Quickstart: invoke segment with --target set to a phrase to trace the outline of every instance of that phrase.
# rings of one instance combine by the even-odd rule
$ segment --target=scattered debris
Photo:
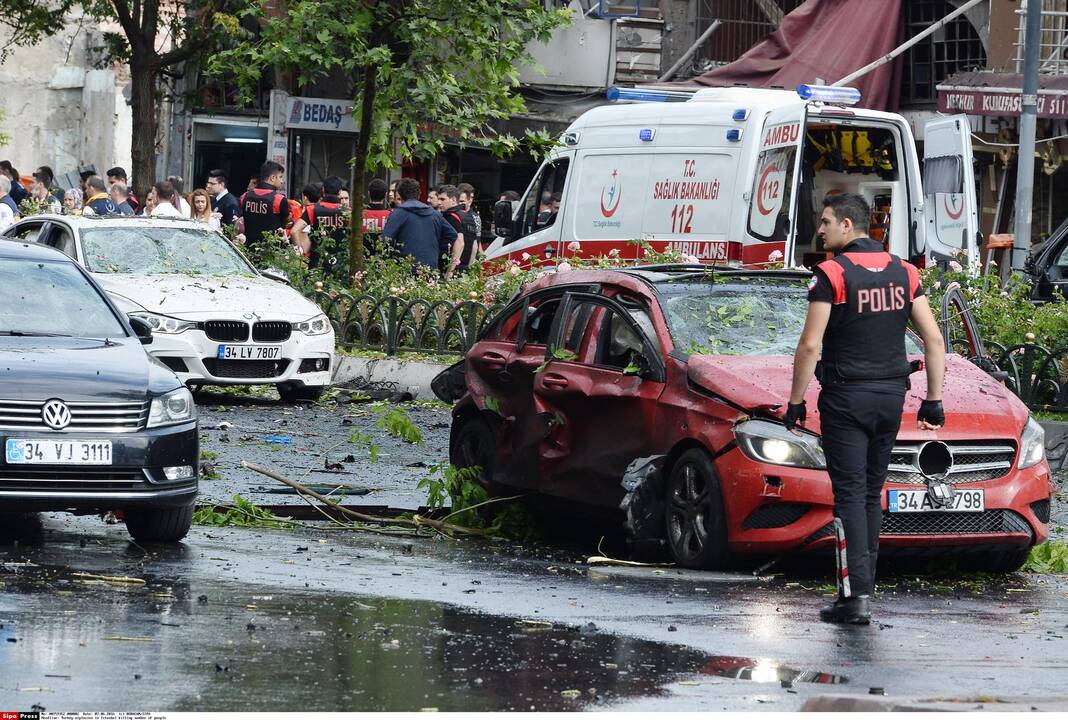
[[[286,435],[264,435],[262,439],[265,442],[270,444],[287,445],[291,445],[293,440],[292,436]]]
[[[80,572],[72,573],[72,576],[82,582],[100,582],[108,584],[123,585],[145,585],[146,581],[140,578],[124,576],[106,576]]]

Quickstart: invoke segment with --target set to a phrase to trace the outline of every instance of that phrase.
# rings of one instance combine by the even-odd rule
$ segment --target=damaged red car
[[[463,361],[438,376],[434,388],[440,398],[454,402],[450,455],[454,466],[481,468],[481,480],[491,492],[514,494],[518,491],[561,498],[595,512],[621,512],[633,544],[666,546],[679,566],[707,569],[724,568],[739,556],[829,549],[833,542],[832,491],[821,446],[816,382],[808,391],[809,420],[802,438],[785,431],[780,418],[790,389],[793,353],[807,311],[806,271],[713,269],[703,266],[651,266],[622,270],[575,271],[550,274],[527,286],[487,325]],[[1052,486],[1041,427],[1011,390],[960,354],[949,353],[944,393],[946,425],[937,431],[917,431],[914,417],[926,390],[924,373],[914,374],[883,497],[882,550],[963,555],[986,571],[1013,571],[1024,562],[1031,547],[1047,539]],[[932,494],[930,460],[943,463],[937,478],[943,492]],[[909,357],[923,357],[919,339],[908,337]]]

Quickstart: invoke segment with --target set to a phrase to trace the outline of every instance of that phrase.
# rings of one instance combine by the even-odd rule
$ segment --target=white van
[[[824,195],[831,192],[857,192],[873,205],[871,237],[885,241],[888,251],[920,264],[950,258],[977,262],[980,241],[969,126],[965,115],[936,118],[925,125],[924,178],[909,125],[900,115],[850,107],[860,96],[856,89],[802,85],[797,92],[736,87],[703,89],[693,92],[611,89],[609,98],[647,100],[602,106],[588,111],[571,125],[518,203],[500,205],[496,220],[498,236],[487,250],[487,263],[506,258],[525,264],[574,255],[638,257],[640,239],[660,250],[670,246],[705,263],[757,266],[781,263],[787,266],[811,266],[827,257],[815,233]]]

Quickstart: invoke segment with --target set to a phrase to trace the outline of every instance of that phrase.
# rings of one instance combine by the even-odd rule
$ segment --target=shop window
[[[903,55],[901,97],[901,105],[927,105],[937,102],[937,85],[956,72],[983,68],[986,64],[986,56],[981,39],[966,16],[959,16],[911,48]],[[913,37],[955,10],[955,5],[943,0],[911,0],[903,4],[904,37]]]

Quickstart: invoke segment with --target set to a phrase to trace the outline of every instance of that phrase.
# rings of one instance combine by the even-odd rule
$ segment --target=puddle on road
[[[27,699],[15,688],[50,686],[51,692],[38,699],[48,709],[111,709],[195,711],[292,710],[322,711],[365,710],[568,710],[660,694],[665,683],[702,674],[759,681],[843,682],[835,676],[803,672],[759,661],[728,657],[712,658],[694,649],[599,633],[598,629],[483,615],[432,602],[288,592],[222,585],[204,586],[147,576],[144,586],[109,586],[79,581],[68,567],[12,567],[0,579],[0,634],[18,641],[0,646],[0,666],[16,670],[0,683],[0,703]]]
[[[701,674],[744,680],[749,680],[760,683],[791,683],[844,684],[848,682],[848,677],[828,673],[808,670],[800,670],[778,664],[770,660],[755,660],[747,658],[725,657],[712,657],[697,671]]]

